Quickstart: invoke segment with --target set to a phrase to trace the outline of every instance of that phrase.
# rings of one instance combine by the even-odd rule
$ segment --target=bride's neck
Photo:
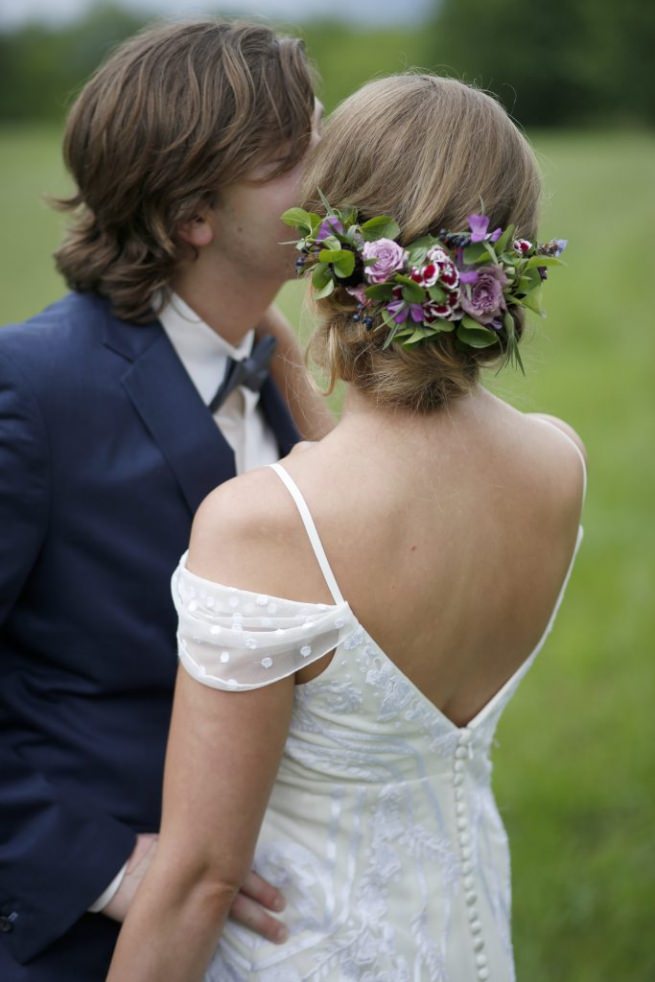
[[[476,384],[469,392],[452,400],[445,406],[427,413],[417,412],[411,409],[385,406],[376,402],[375,397],[352,386],[348,387],[342,416],[338,428],[345,432],[362,431],[371,436],[380,431],[393,432],[401,439],[412,433],[422,436],[478,419],[481,414],[487,415],[496,398],[480,384]]]

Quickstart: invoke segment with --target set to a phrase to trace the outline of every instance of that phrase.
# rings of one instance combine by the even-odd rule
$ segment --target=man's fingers
[[[286,927],[266,912],[262,906],[243,893],[239,893],[231,907],[230,916],[239,923],[272,942],[281,943],[287,940],[288,934]]]
[[[241,888],[241,892],[261,905],[273,911],[282,911],[285,906],[285,899],[280,891],[253,871],[250,871],[243,882]]]

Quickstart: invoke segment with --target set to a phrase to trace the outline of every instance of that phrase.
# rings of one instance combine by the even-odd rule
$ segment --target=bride
[[[298,268],[311,278],[320,321],[311,349],[331,380],[348,383],[343,419],[323,441],[298,447],[282,463],[238,477],[213,492],[196,514],[190,546],[173,577],[181,660],[167,757],[162,828],[157,854],[121,933],[109,978],[114,982],[218,980],[497,980],[514,978],[510,925],[510,875],[507,839],[490,787],[490,750],[498,718],[546,639],[564,591],[581,536],[579,522],[585,482],[584,450],[568,424],[548,416],[521,413],[482,387],[480,366],[519,358],[524,309],[538,307],[540,287],[565,243],[535,243],[540,182],[533,152],[495,100],[459,82],[427,75],[402,75],[369,83],[335,111],[306,171],[304,207],[287,213],[286,222],[298,230]],[[225,919],[250,862],[286,895],[277,946]]]

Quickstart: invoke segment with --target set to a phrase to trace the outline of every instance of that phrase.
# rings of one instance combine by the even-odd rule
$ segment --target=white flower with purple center
[[[364,275],[370,283],[379,284],[384,282],[396,272],[402,269],[406,260],[406,251],[392,239],[381,238],[371,242],[365,242],[361,251],[364,260],[375,260],[365,266]]]
[[[440,269],[436,263],[432,262],[422,267],[414,267],[410,274],[411,278],[418,284],[427,288],[435,285],[439,279]]]
[[[428,324],[432,323],[437,319],[443,319],[451,321],[459,319],[464,315],[459,305],[459,291],[454,291],[446,294],[445,298],[442,302],[430,301],[423,305],[424,315],[424,321]]]
[[[520,255],[525,255],[530,252],[532,248],[532,244],[529,240],[523,239],[518,239],[513,242],[513,247],[516,252]]]

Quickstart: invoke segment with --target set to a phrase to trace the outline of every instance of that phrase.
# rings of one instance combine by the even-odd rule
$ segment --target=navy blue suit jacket
[[[70,294],[25,324],[0,329],[0,979],[4,982],[98,982],[105,976],[119,927],[102,915],[84,913],[118,872],[134,846],[136,833],[159,829],[163,762],[176,669],[175,617],[170,594],[170,575],[187,545],[193,513],[212,488],[235,475],[232,453],[157,321],[141,327],[114,318],[106,301],[90,295]],[[262,406],[284,456],[299,438],[288,411],[271,379],[261,393]]]

